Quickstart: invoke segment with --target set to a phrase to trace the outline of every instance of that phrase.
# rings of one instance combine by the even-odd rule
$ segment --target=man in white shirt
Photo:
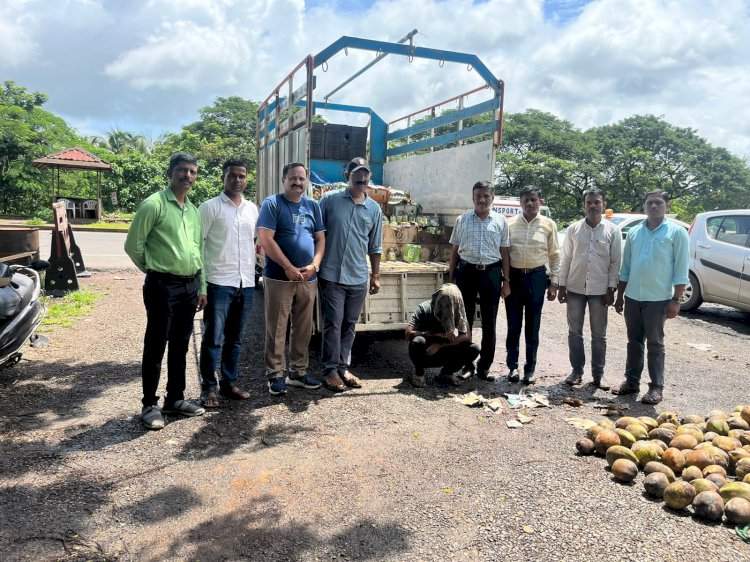
[[[237,385],[239,375],[238,366],[244,330],[251,310],[255,278],[255,248],[254,241],[258,212],[256,205],[242,196],[247,186],[247,165],[243,160],[230,159],[223,164],[223,192],[216,197],[206,201],[199,207],[204,241],[204,257],[205,281],[200,294],[207,296],[207,303],[204,313],[204,327],[200,357],[202,388],[201,399],[205,407],[218,407],[217,387],[223,397],[236,400],[247,400],[251,395]],[[221,380],[217,383],[216,370],[221,372]]]
[[[584,193],[584,204],[585,218],[574,223],[568,228],[563,245],[559,278],[558,299],[560,303],[567,303],[567,311],[569,358],[573,370],[564,382],[572,386],[581,384],[585,362],[583,335],[583,326],[586,309],[588,305],[591,334],[591,357],[592,387],[605,389],[609,388],[602,383],[605,365],[608,309],[614,302],[614,293],[617,286],[622,249],[621,232],[614,223],[602,219],[602,212],[605,206],[604,194],[600,190],[592,189]]]

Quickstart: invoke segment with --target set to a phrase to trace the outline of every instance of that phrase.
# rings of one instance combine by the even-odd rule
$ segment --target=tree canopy
[[[672,210],[685,220],[704,210],[750,207],[750,169],[747,163],[723,148],[713,146],[691,129],[678,127],[655,115],[635,115],[619,122],[585,130],[577,129],[572,123],[547,112],[531,109],[521,113],[505,113],[504,144],[496,153],[495,184],[497,194],[517,195],[522,187],[531,183],[540,187],[554,215],[562,224],[580,216],[582,192],[594,187],[606,192],[609,207],[622,211],[639,211],[644,193],[657,189],[667,191],[673,199]],[[49,211],[51,174],[32,167],[33,159],[66,147],[81,146],[113,165],[113,172],[103,176],[102,190],[105,207],[112,208],[110,193],[116,194],[117,208],[132,212],[146,196],[166,186],[165,169],[169,157],[175,150],[192,152],[199,160],[200,174],[190,196],[197,203],[215,195],[221,187],[221,165],[227,158],[241,158],[248,162],[249,192],[253,193],[256,167],[256,124],[258,103],[235,96],[217,98],[214,103],[201,109],[197,120],[152,142],[136,133],[114,129],[102,137],[83,138],[62,119],[43,108],[47,96],[6,80],[0,87],[0,213],[30,216]],[[93,197],[96,191],[94,174],[61,173],[61,193]],[[492,118],[489,114],[473,118],[465,127]],[[455,124],[441,128],[437,134],[454,130]]]

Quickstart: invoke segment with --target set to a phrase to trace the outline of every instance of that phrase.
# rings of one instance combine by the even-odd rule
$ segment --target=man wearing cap
[[[350,371],[351,351],[355,336],[355,328],[369,288],[370,294],[378,293],[380,286],[379,268],[382,251],[382,212],[379,205],[367,195],[366,190],[370,179],[371,171],[366,161],[358,156],[346,166],[345,175],[349,185],[346,189],[328,193],[321,201],[320,205],[326,232],[325,254],[318,273],[324,326],[322,357],[324,384],[329,390],[340,392],[349,387],[359,388],[361,384],[358,378]],[[371,270],[368,276],[368,256]]]
[[[495,191],[488,182],[476,182],[472,188],[472,197],[474,204],[474,209],[460,216],[457,220],[451,236],[452,251],[449,266],[450,278],[455,280],[462,293],[469,325],[471,331],[475,314],[477,294],[479,295],[482,324],[481,352],[476,369],[478,378],[491,381],[495,378],[489,371],[494,359],[496,340],[496,322],[500,298],[509,295],[508,277],[509,257],[508,253],[510,244],[508,227],[504,217],[491,209]],[[473,364],[466,369],[469,374],[473,371]]]
[[[157,430],[164,427],[163,413],[192,416],[205,414],[205,408],[184,399],[186,359],[195,313],[206,305],[205,296],[200,296],[202,257],[202,230],[199,212],[186,196],[197,177],[198,169],[196,157],[186,153],[174,153],[170,159],[167,174],[170,181],[169,187],[146,198],[140,205],[131,224],[125,244],[125,250],[136,266],[146,274],[143,290],[143,297],[147,315],[147,322],[142,360],[143,405],[141,419],[145,428]],[[167,368],[168,374],[167,391],[163,408],[159,410],[157,393],[162,360],[168,343]]]

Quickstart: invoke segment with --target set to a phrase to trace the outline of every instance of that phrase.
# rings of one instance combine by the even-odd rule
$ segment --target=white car
[[[700,306],[702,302],[712,302],[726,305],[750,312],[750,209],[716,211],[701,213],[696,216],[690,228],[690,249],[689,284],[686,288],[681,304],[681,310],[692,310]]]

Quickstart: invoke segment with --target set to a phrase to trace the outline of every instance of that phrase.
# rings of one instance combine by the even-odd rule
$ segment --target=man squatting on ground
[[[431,300],[425,301],[418,305],[406,328],[406,337],[409,342],[409,355],[414,365],[414,373],[409,380],[413,387],[425,387],[425,367],[442,367],[438,379],[438,384],[453,384],[454,373],[463,367],[465,370],[473,369],[473,362],[480,353],[479,345],[473,343],[462,294],[455,284],[443,284],[432,296]]]
[[[569,385],[581,385],[585,362],[583,327],[586,310],[588,306],[591,335],[591,360],[592,386],[607,389],[602,380],[604,374],[606,354],[606,336],[609,307],[614,303],[614,295],[617,285],[622,249],[621,232],[615,224],[602,218],[605,203],[604,194],[597,189],[584,192],[583,205],[586,217],[572,224],[567,230],[561,254],[558,296],[559,303],[567,303],[566,310],[567,314],[569,358],[572,370],[564,382]]]
[[[560,255],[555,221],[538,213],[543,202],[540,189],[534,186],[527,186],[520,191],[521,214],[510,221],[510,294],[505,300],[508,328],[506,342],[506,363],[509,370],[508,379],[511,384],[519,380],[518,364],[520,336],[525,313],[525,332],[526,354],[523,383],[530,384],[534,382],[542,311],[546,289],[548,300],[555,300],[557,292]],[[545,265],[549,264],[550,276],[549,289]]]
[[[496,322],[500,297],[507,298],[510,293],[508,278],[510,261],[509,256],[510,239],[508,226],[504,217],[491,209],[495,191],[488,182],[476,182],[472,188],[473,209],[458,217],[450,239],[452,249],[449,265],[449,279],[454,280],[463,295],[470,334],[475,316],[477,294],[479,295],[482,325],[481,353],[476,368],[477,377],[484,380],[495,380],[489,371],[494,359],[496,340]],[[473,363],[466,366],[469,374],[474,371]]]
[[[347,386],[357,388],[361,387],[360,379],[350,372],[351,352],[355,336],[355,326],[360,314],[369,288],[370,295],[377,293],[380,288],[379,268],[382,251],[382,212],[379,205],[367,196],[366,190],[370,179],[370,170],[366,160],[358,157],[349,162],[344,173],[350,185],[345,189],[325,194],[320,204],[324,224],[326,228],[325,253],[319,273],[324,326],[322,358],[324,384],[330,391],[343,392]],[[371,270],[368,283],[368,256]]]
[[[255,204],[245,199],[243,194],[247,186],[247,164],[241,160],[228,160],[223,165],[223,191],[217,196],[204,202],[199,208],[202,225],[204,278],[200,294],[206,296],[207,302],[203,317],[204,326],[200,353],[201,401],[204,406],[210,408],[218,407],[217,385],[221,395],[227,399],[244,400],[249,398],[250,394],[238,386],[239,371],[238,367],[245,328],[251,312],[255,279],[255,228],[259,213]],[[216,375],[218,369],[222,377],[218,383]]]
[[[163,413],[196,416],[206,413],[204,408],[184,399],[186,358],[195,312],[205,307],[205,297],[199,297],[202,262],[202,232],[199,211],[186,196],[197,177],[198,169],[196,157],[179,151],[171,156],[167,172],[170,183],[169,187],[148,197],[140,204],[129,229],[124,248],[135,265],[146,274],[143,290],[143,296],[147,319],[142,360],[143,406],[141,417],[143,425],[149,429],[160,429],[164,427]],[[163,408],[159,409],[157,392],[162,360],[168,342],[168,368],[167,392]]]
[[[325,249],[325,230],[319,204],[304,195],[307,181],[307,170],[302,163],[289,163],[282,170],[283,193],[269,196],[262,202],[258,226],[259,240],[266,256],[264,273],[265,305],[265,365],[270,395],[286,394],[287,385],[311,389],[320,388],[321,382],[309,374],[309,344],[312,331],[314,306],[317,289],[317,276]],[[291,328],[289,334],[289,363],[285,362],[287,327],[291,316]]]
[[[664,326],[666,319],[673,319],[679,314],[680,301],[688,280],[689,254],[689,238],[684,228],[666,218],[669,199],[666,193],[656,191],[645,194],[644,210],[648,218],[630,230],[626,239],[620,271],[618,293],[614,309],[619,313],[624,312],[628,339],[625,381],[612,393],[622,395],[637,394],[644,363],[644,339],[648,345],[648,369],[651,381],[648,392],[640,400],[646,404],[658,404],[663,397],[665,352],[664,341]]]

